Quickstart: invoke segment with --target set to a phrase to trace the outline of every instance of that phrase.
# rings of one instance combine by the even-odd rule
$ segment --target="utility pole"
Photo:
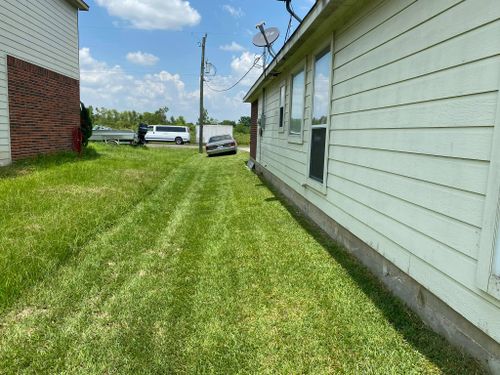
[[[204,86],[205,64],[205,50],[207,34],[205,34],[202,39],[201,45],[202,51],[201,57],[200,80],[200,105],[199,128],[199,153],[203,153],[203,134],[204,112]]]

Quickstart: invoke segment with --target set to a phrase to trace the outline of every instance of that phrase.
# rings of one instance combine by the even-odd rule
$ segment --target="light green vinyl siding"
[[[341,22],[344,26],[338,29],[332,24],[331,33],[322,32],[315,43],[299,49],[294,61],[307,61],[303,143],[290,143],[288,137],[289,124],[285,124],[286,133],[279,132],[276,114],[280,111],[272,103],[279,98],[280,81],[291,74],[300,65],[290,66],[266,87],[269,103],[266,109],[267,127],[261,142],[261,164],[346,228],[435,294],[455,310],[500,343],[500,301],[480,290],[476,282],[477,261],[498,97],[500,74],[500,10],[497,0],[444,0],[440,1],[410,0],[388,0],[371,3],[362,11]],[[303,185],[307,182],[312,96],[312,57],[334,35],[333,75],[327,188],[325,196]]]

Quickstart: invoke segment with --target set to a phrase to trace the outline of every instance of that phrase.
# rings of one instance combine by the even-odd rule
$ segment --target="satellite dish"
[[[260,29],[265,31],[264,32],[260,32],[253,37],[253,44],[258,47],[270,47],[278,38],[280,34],[278,28],[274,27],[269,27],[271,28],[263,29],[264,28]]]

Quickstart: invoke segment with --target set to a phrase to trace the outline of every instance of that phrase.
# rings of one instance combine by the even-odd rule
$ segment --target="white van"
[[[190,142],[190,137],[189,128],[184,126],[160,125],[148,125],[148,131],[145,136],[146,142],[153,141],[165,141],[174,142],[179,145],[186,142]]]

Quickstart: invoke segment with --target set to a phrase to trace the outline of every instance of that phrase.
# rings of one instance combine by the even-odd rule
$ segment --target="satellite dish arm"
[[[291,7],[291,0],[278,0],[280,1],[284,1],[286,5],[286,8],[290,15],[294,17],[299,23],[302,23],[302,19],[295,13]]]
[[[273,50],[271,44],[268,39],[264,28],[264,22],[258,23],[256,27],[259,29],[263,36],[266,43],[266,46],[273,59],[276,55]]]

